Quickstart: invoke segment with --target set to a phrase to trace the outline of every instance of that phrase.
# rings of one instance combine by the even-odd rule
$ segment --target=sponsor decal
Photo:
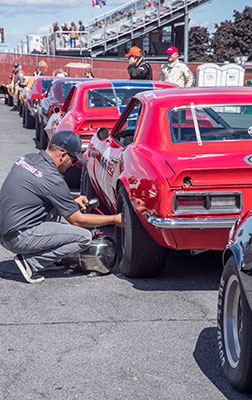
[[[43,177],[43,173],[36,168],[31,165],[24,160],[24,157],[22,157],[17,161],[14,163],[18,166],[20,166],[28,171],[34,175],[39,178],[41,178]]]
[[[251,137],[252,135],[252,127],[249,127],[248,129],[248,133]]]

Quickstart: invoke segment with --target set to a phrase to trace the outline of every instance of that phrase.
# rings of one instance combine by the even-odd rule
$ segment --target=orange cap
[[[129,58],[131,56],[140,56],[142,55],[142,51],[139,47],[135,46],[134,46],[130,48],[128,53],[124,55],[126,56],[125,57]]]

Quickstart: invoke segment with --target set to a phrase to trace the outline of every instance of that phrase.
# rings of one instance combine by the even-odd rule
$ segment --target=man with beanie
[[[88,248],[92,240],[91,233],[87,228],[112,224],[123,227],[124,223],[121,214],[111,215],[86,214],[82,213],[88,200],[85,196],[80,196],[74,199],[62,175],[65,171],[78,161],[84,163],[85,159],[81,152],[81,140],[73,131],[60,131],[55,133],[45,151],[25,155],[15,162],[3,184],[0,193],[0,242],[6,249],[18,254],[13,258],[27,282],[32,283],[44,281],[44,276],[39,275],[38,272],[58,261]],[[67,223],[57,221],[57,217],[64,217]]]
[[[178,59],[178,50],[175,46],[170,46],[165,53],[168,55],[168,63],[163,64],[161,67],[161,71],[160,80],[169,82],[174,83],[182,87],[191,87],[194,82],[194,77],[192,73],[188,67]]]
[[[129,62],[128,71],[130,78],[130,79],[139,80],[152,80],[152,69],[150,65],[146,62],[142,55],[142,51],[139,47],[135,46],[134,46],[129,49],[129,52],[124,56],[128,58]]]

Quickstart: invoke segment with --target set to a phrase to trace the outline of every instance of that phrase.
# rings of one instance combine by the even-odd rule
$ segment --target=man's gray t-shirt
[[[46,221],[48,213],[55,208],[58,215],[63,217],[74,213],[79,210],[78,206],[74,200],[68,187],[63,177],[59,172],[53,160],[43,149],[40,153],[28,154],[16,161],[4,182],[0,191],[0,236],[2,237],[7,234],[32,227]]]

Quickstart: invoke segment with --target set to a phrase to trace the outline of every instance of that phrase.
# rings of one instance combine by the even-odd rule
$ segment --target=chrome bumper
[[[188,218],[184,219],[180,218],[165,218],[149,217],[147,220],[150,224],[158,228],[171,229],[203,229],[228,228],[232,227],[237,218]]]

